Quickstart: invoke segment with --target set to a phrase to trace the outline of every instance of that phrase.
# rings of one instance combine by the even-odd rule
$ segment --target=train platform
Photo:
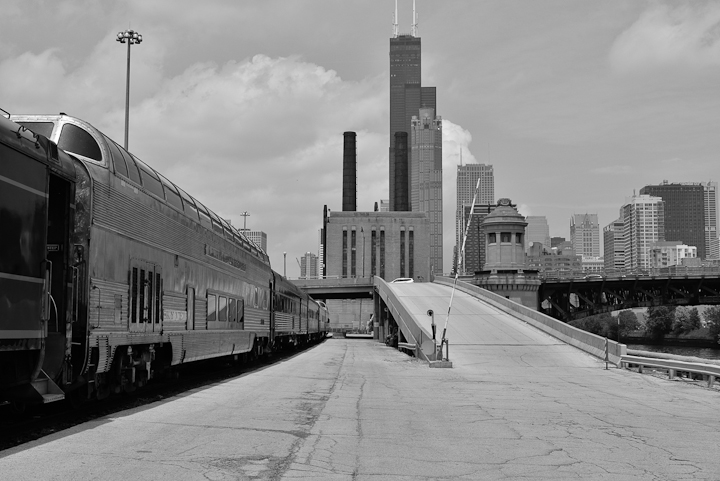
[[[262,370],[59,432],[28,444],[0,452],[0,478],[17,480],[185,480],[308,479],[348,480],[515,479],[685,480],[720,479],[718,408],[720,392],[614,368],[605,371],[604,363],[523,324],[501,319],[514,342],[501,337],[486,345],[453,345],[454,369],[429,369],[427,364],[372,340],[329,339],[315,347]]]

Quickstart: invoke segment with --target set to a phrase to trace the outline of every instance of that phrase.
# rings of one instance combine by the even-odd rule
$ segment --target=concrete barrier
[[[456,289],[469,294],[543,331],[552,336],[602,360],[605,360],[605,338],[574,327],[540,312],[529,308],[487,290],[459,280],[456,285]],[[621,359],[626,353],[626,346],[615,341],[607,340],[608,346],[608,360],[616,366],[620,366]],[[433,282],[452,287],[454,281],[452,278],[436,277]]]

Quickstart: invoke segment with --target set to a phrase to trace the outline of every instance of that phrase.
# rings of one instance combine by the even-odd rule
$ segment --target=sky
[[[129,150],[234,225],[266,232],[272,268],[291,277],[300,276],[297,260],[306,252],[317,252],[324,204],[336,212],[342,209],[342,132],[357,131],[358,175],[357,207],[361,211],[372,211],[375,202],[388,197],[389,95],[389,39],[392,34],[394,0],[0,0],[0,108],[12,113],[66,113],[86,120],[122,145],[124,129],[127,47],[115,41],[118,32],[131,28],[142,34],[144,42],[132,47]],[[419,35],[422,39],[422,85],[437,87],[437,114],[443,117],[444,272],[450,272],[454,240],[455,172],[460,160],[494,165],[496,198],[509,197],[524,215],[547,216],[551,235],[569,238],[570,217],[576,213],[597,213],[601,228],[614,221],[623,202],[646,184],[720,181],[720,2],[697,0],[649,1],[637,0],[416,0]],[[412,21],[412,0],[399,0],[399,30],[409,34]]]

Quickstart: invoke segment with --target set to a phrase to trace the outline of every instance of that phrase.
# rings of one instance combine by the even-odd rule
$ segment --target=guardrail
[[[432,335],[414,322],[414,318],[401,303],[393,302],[389,287],[387,282],[377,276],[375,279],[375,286],[377,286],[379,295],[383,298],[388,308],[403,334],[408,342],[403,344],[405,349],[414,351],[417,358],[427,361],[432,360],[428,357],[435,353],[437,349],[432,340]],[[399,349],[401,343],[397,343]]]
[[[459,290],[477,297],[495,307],[545,332],[550,335],[582,350],[601,360],[605,360],[606,354],[606,341],[608,361],[619,367],[621,359],[626,353],[626,346],[619,343],[574,327],[540,312],[522,305],[485,289],[458,280],[456,287]],[[434,282],[452,287],[453,279],[436,277]]]
[[[632,366],[638,366],[639,373],[643,373],[643,368],[650,368],[659,369],[667,371],[669,380],[676,376],[681,377],[681,373],[687,373],[689,378],[695,375],[701,376],[707,383],[709,387],[713,387],[716,378],[720,378],[720,365],[695,362],[690,362],[671,359],[667,359],[630,355],[626,355],[621,357],[620,367],[629,369]]]

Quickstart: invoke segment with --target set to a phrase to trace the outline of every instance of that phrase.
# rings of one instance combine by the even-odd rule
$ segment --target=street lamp
[[[142,41],[142,35],[133,30],[125,30],[127,31],[117,33],[117,41],[121,43],[127,43],[128,47],[127,54],[127,67],[126,90],[125,124],[125,138],[124,147],[127,151],[128,147],[129,114],[129,95],[130,73],[130,48],[132,44],[140,44]]]

